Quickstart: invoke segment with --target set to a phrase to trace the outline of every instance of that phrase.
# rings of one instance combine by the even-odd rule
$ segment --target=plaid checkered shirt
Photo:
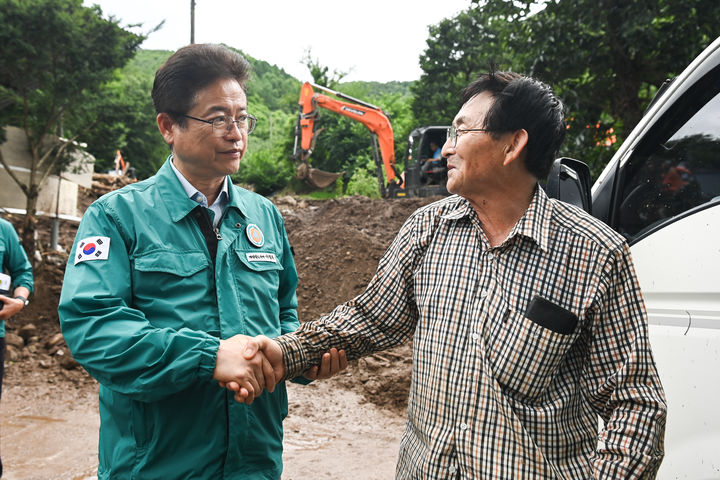
[[[648,341],[646,313],[626,241],[604,224],[576,208],[549,198],[538,187],[527,211],[502,244],[492,248],[470,203],[455,195],[417,210],[406,222],[384,256],[366,291],[317,321],[304,323],[297,332],[279,337],[289,378],[318,363],[322,354],[332,347],[344,348],[352,359],[413,339],[413,367],[406,428],[400,447],[397,479],[521,479],[654,478],[662,459],[666,404]],[[564,334],[543,327],[523,315],[536,294],[577,315],[575,330]]]

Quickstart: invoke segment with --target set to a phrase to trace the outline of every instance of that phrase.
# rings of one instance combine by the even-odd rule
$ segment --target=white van
[[[690,64],[682,74],[662,88],[642,119],[611,160],[592,188],[592,214],[626,237],[630,246],[649,316],[650,340],[660,376],[667,395],[668,415],[665,442],[666,455],[658,475],[658,479],[720,479],[720,329],[720,41],[719,37]],[[573,180],[580,185],[586,176],[570,161],[569,166],[581,174]],[[583,201],[589,203],[589,191]]]

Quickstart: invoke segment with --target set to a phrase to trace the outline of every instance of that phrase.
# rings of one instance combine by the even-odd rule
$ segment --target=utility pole
[[[190,43],[193,44],[195,43],[194,37],[195,39],[195,0],[191,0],[190,4],[191,12],[191,24]]]

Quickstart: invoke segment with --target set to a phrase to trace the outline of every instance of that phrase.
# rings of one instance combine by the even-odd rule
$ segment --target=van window
[[[638,148],[624,168],[619,194],[617,229],[631,242],[652,228],[691,209],[708,202],[720,200],[720,69],[714,69],[683,96],[679,102],[664,114],[663,119],[652,127],[652,131]]]

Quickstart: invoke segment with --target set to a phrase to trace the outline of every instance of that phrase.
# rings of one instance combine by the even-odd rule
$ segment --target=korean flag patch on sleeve
[[[81,262],[92,260],[107,260],[110,246],[110,238],[103,236],[95,236],[82,239],[78,244],[75,254],[74,266]]]

